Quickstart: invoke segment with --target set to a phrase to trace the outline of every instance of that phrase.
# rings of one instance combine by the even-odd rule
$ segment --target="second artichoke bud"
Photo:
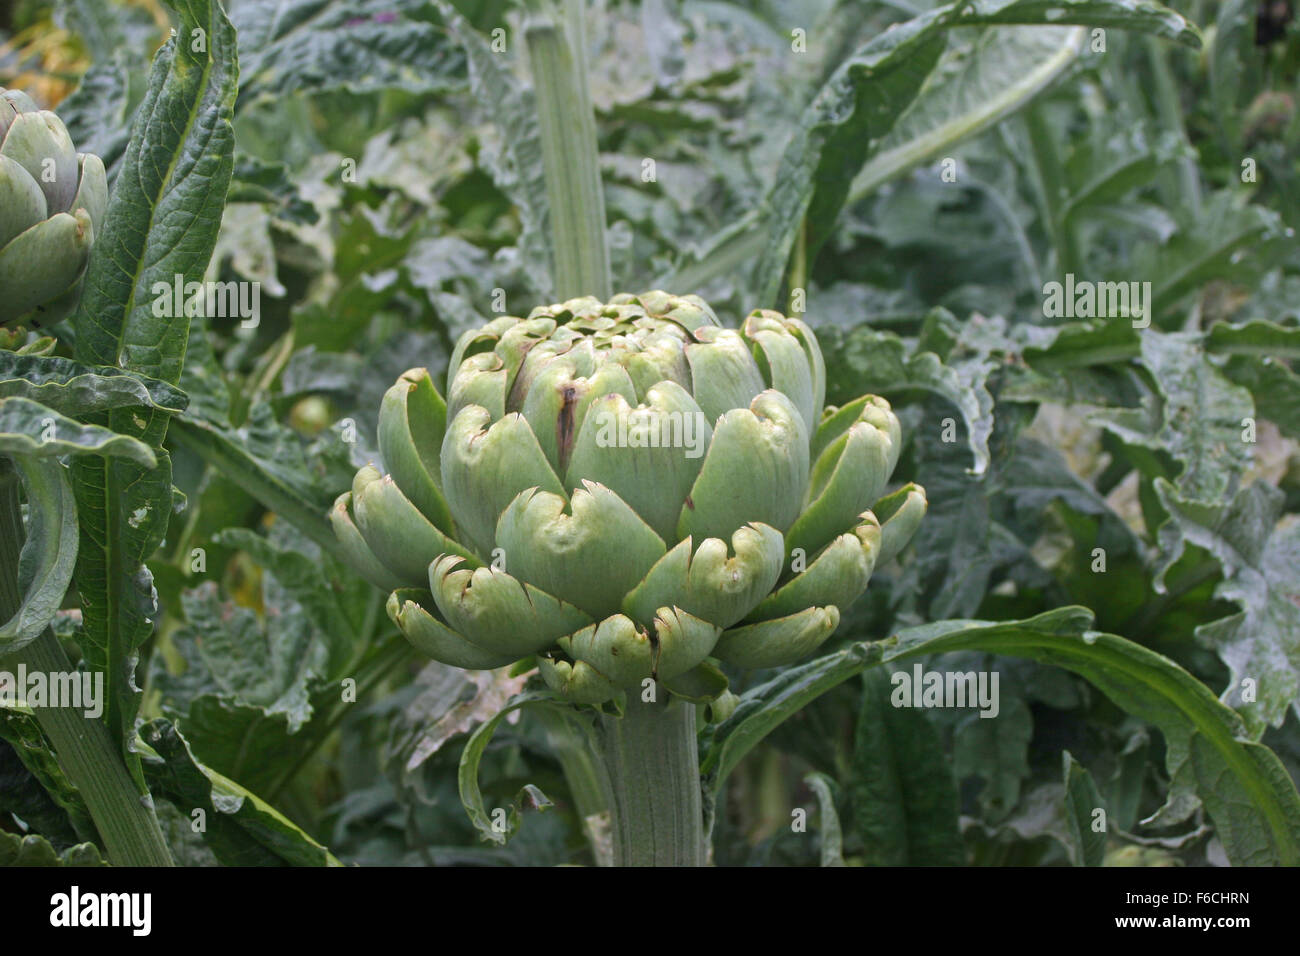
[[[77,152],[64,124],[54,113],[41,110],[26,94],[0,87],[0,291],[0,327],[21,321],[40,327],[62,320],[78,302],[81,280],[97,230],[102,226],[107,205],[107,186],[104,165],[96,155]]]

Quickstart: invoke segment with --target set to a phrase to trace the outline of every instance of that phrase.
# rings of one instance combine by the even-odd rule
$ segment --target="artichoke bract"
[[[52,112],[42,110],[24,93],[0,87],[0,292],[0,327],[23,320],[37,326],[60,321],[77,304],[81,281],[97,228],[102,224],[107,204],[107,184],[103,162],[93,154],[78,153],[62,121]]]
[[[923,490],[911,483],[882,498],[901,446],[900,424],[885,400],[867,395],[839,408],[824,408],[825,366],[815,335],[803,321],[755,310],[739,331],[723,327],[703,299],[653,292],[616,296],[607,304],[587,297],[533,310],[527,318],[501,317],[461,337],[451,358],[445,402],[425,368],[411,369],[385,394],[378,418],[378,445],[388,473],[364,466],[330,512],[335,532],[356,571],[391,593],[387,612],[412,644],[435,660],[469,669],[495,668],[535,654],[548,687],[577,703],[600,703],[650,677],[689,697],[693,671],[712,657],[744,669],[785,665],[811,652],[836,629],[842,609],[864,592],[875,566],[896,554],[910,539],[927,507]]]

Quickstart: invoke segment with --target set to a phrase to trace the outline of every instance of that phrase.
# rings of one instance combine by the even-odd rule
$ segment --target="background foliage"
[[[1092,26],[1016,24],[1043,16],[1030,2],[983,2],[975,16],[925,0],[591,3],[585,26],[616,287],[701,293],[730,323],[801,288],[828,362],[828,402],[876,391],[895,404],[908,440],[895,480],[924,483],[931,508],[916,540],[851,610],[825,656],[788,675],[733,674],[742,709],[704,732],[704,768],[714,774],[714,856],[720,864],[1216,864],[1276,859],[1278,833],[1300,831],[1282,800],[1272,836],[1251,822],[1300,772],[1300,245],[1300,122],[1296,114],[1300,24],[1257,19],[1255,2],[1200,0],[1178,8],[1200,31],[1151,4],[1063,3]],[[343,571],[323,514],[357,467],[377,457],[373,418],[384,390],[410,365],[443,373],[455,337],[500,309],[520,315],[552,295],[538,132],[516,7],[505,0],[226,0],[240,60],[231,157],[203,175],[230,180],[227,206],[208,211],[215,246],[206,276],[261,282],[260,323],[194,320],[183,368],[141,365],[172,422],[165,434],[103,404],[96,419],[149,445],[149,460],[84,459],[73,475],[83,514],[111,468],[141,475],[154,524],[129,545],[151,573],[159,607],[150,630],[138,608],[105,618],[86,602],[56,619],[61,640],[89,664],[139,654],[139,780],[181,808],[159,811],[175,857],[193,863],[542,864],[592,861],[585,825],[553,749],[554,726],[527,711],[500,724],[477,768],[490,807],[533,783],[555,802],[503,845],[481,841],[461,805],[456,772],[467,733],[498,712],[523,680],[419,663],[383,614],[383,594]],[[28,87],[116,177],[131,174],[130,121],[153,97],[149,65],[172,15],[156,0],[24,0],[0,20],[0,85]],[[7,711],[0,721],[0,859],[90,860],[86,813],[29,716]],[[999,671],[1001,714],[891,708],[884,661],[909,655],[931,669]],[[1065,277],[1152,282],[1151,324],[1044,317],[1044,283]],[[113,350],[79,323],[35,350],[107,366]],[[138,693],[128,682],[115,692],[114,735],[130,739]],[[210,807],[215,824],[202,841],[185,823],[191,807]],[[1053,652],[1045,635],[1075,639],[1083,657]],[[1099,804],[1112,822],[1104,842],[1087,825]],[[808,833],[790,828],[794,808],[812,814]],[[759,743],[756,722],[790,716]]]

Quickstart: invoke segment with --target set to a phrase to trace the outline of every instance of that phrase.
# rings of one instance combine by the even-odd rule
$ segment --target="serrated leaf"
[[[156,463],[156,456],[150,446],[136,438],[98,425],[81,423],[69,418],[42,404],[23,397],[0,398],[0,454],[31,458],[55,458],[67,455],[86,455],[104,458],[124,458],[138,466],[151,467]]]
[[[206,765],[269,796],[275,797],[299,754],[310,750],[328,729],[330,715],[341,705],[340,682],[347,677],[364,686],[366,659],[371,657],[364,615],[372,588],[353,576],[340,573],[329,560],[310,554],[301,539],[293,539],[301,550],[281,546],[247,529],[234,528],[217,535],[214,544],[242,550],[261,565],[261,616],[221,595],[212,581],[179,595],[187,623],[171,633],[171,645],[184,661],[184,670],[177,675],[162,666],[157,656],[150,684],[160,693],[163,711],[174,718],[193,750]],[[279,538],[292,534],[281,527]]]
[[[304,615],[284,616],[265,627],[253,611],[222,599],[215,582],[207,582],[181,595],[187,627],[173,635],[173,644],[187,661],[187,669],[179,679],[160,682],[160,691],[180,705],[192,705],[199,694],[219,696],[254,707],[268,716],[285,715],[292,734],[312,717],[307,685],[312,675],[324,673],[328,649],[314,640],[311,626]]]
[[[1288,364],[1300,359],[1300,328],[1282,326],[1266,321],[1258,320],[1239,325],[1218,323],[1211,327],[1205,338],[1205,347],[1212,354],[1223,357],[1219,366],[1223,375],[1236,384],[1251,391],[1259,416],[1271,421],[1289,438],[1300,439],[1300,377]]]
[[[464,67],[463,55],[440,24],[430,21],[426,0],[253,0],[235,5],[232,16],[238,31],[244,79],[239,102],[261,95],[283,96],[300,90],[316,93],[342,89],[364,92],[396,88],[419,93],[442,92],[460,85]]]
[[[953,365],[944,364],[934,352],[910,351],[906,343],[893,333],[860,327],[843,334],[833,327],[819,326],[817,331],[827,358],[827,402],[832,403],[847,401],[864,392],[888,396],[913,390],[927,391],[941,396],[957,407],[966,425],[967,443],[974,460],[972,474],[981,475],[989,465],[988,441],[993,428],[993,400],[985,384],[996,364],[982,355]]]
[[[194,758],[186,741],[167,720],[155,719],[140,728],[145,770],[153,789],[172,802],[182,814],[193,819],[195,810],[203,811],[206,843],[224,865],[236,866],[341,866],[328,850],[255,794],[208,768]]]
[[[1002,519],[1005,512],[1004,488],[1016,480],[1015,450],[1017,437],[1035,415],[1033,406],[1003,404],[990,441],[990,468],[982,475],[972,475],[969,466],[969,452],[955,442],[943,442],[948,406],[934,399],[916,409],[917,426],[905,426],[905,434],[914,431],[915,474],[924,475],[929,509],[910,547],[911,554],[901,569],[899,589],[916,594],[927,618],[965,617],[976,614],[1002,568],[1032,564],[1029,548]]]
[[[1140,361],[1152,376],[1160,397],[1159,408],[1100,410],[1091,419],[1131,443],[1166,452],[1181,465],[1177,480],[1180,491],[1190,497],[1211,501],[1232,493],[1249,460],[1249,444],[1243,440],[1246,419],[1254,418],[1254,404],[1248,391],[1232,383],[1209,361],[1198,333],[1165,333],[1146,328],[1140,336]]]
[[[271,575],[270,580],[264,582],[264,604],[268,613],[281,617],[305,617],[316,632],[316,639],[327,652],[321,671],[322,676],[337,676],[355,657],[359,649],[358,634],[361,623],[352,609],[362,606],[373,590],[347,568],[341,569],[327,559],[305,553],[306,549],[279,545],[249,529],[231,528],[217,535],[217,544],[244,551]]]
[[[156,408],[174,412],[182,410],[188,402],[184,392],[172,384],[132,373],[118,367],[85,365],[70,359],[54,356],[18,355],[11,352],[0,352],[0,399],[15,397],[29,398],[63,414],[74,417],[115,408],[134,406]]]
[[[166,0],[179,17],[179,29],[155,56],[147,92],[133,122],[131,138],[87,267],[84,290],[76,316],[76,358],[83,363],[119,367],[173,384],[181,377],[189,329],[189,316],[155,316],[152,298],[155,285],[202,280],[216,237],[231,173],[233,142],[232,116],[238,72],[234,32],[219,4],[208,0]],[[116,409],[98,417],[98,421],[157,450],[157,467],[80,460],[74,464],[73,480],[83,532],[76,575],[84,619],[82,649],[87,665],[106,674],[106,722],[141,793],[146,789],[137,754],[131,747],[139,695],[133,679],[137,650],[151,633],[156,600],[145,560],[157,549],[167,530],[173,502],[170,458],[161,448],[170,415],[159,409]],[[189,42],[200,34],[205,44]]]
[[[1187,541],[1211,552],[1223,567],[1224,578],[1215,591],[1215,596],[1240,606],[1241,613],[1198,626],[1197,630],[1229,668],[1231,677],[1221,699],[1240,713],[1256,739],[1267,725],[1281,726],[1289,709],[1300,715],[1300,525],[1291,516],[1280,522],[1283,494],[1261,480],[1239,491],[1231,501],[1199,502],[1182,497],[1168,482],[1157,479],[1154,489],[1171,520],[1161,528],[1162,571],[1172,565]]]

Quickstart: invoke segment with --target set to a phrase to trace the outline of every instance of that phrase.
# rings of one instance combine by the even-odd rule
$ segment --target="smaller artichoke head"
[[[107,184],[103,162],[93,154],[78,153],[62,121],[53,112],[42,110],[23,92],[0,88],[0,291],[0,327],[22,321],[36,326],[49,325],[65,317],[78,302],[81,281],[97,229],[102,225],[107,204]]]
[[[690,699],[706,699],[721,677],[710,657],[744,669],[787,665],[812,651],[836,629],[841,611],[864,592],[874,568],[902,550],[926,511],[924,491],[912,483],[885,494],[902,445],[900,424],[885,400],[867,395],[839,407],[824,407],[826,371],[816,337],[804,322],[764,310],[749,314],[741,330],[724,328],[703,299],[654,292],[602,302],[587,297],[536,309],[526,318],[502,317],[461,337],[451,359],[445,400],[423,367],[406,372],[383,398],[376,432],[384,467],[363,467],[330,512],[334,529],[354,569],[391,593],[387,611],[404,635],[428,657],[467,669],[495,668],[533,655],[548,686],[576,703],[597,704],[651,679]]]

